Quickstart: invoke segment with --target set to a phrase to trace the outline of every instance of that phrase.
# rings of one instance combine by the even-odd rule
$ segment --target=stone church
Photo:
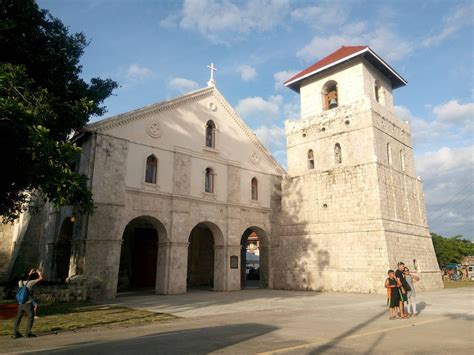
[[[341,48],[289,79],[285,85],[301,97],[301,118],[286,122],[288,168],[286,172],[260,142],[218,90],[212,76],[208,87],[88,125],[74,140],[83,148],[77,170],[88,176],[96,207],[94,215],[81,217],[71,208],[54,209],[46,203],[39,214],[22,216],[13,226],[3,225],[0,231],[0,274],[5,279],[31,265],[40,265],[49,281],[64,281],[73,276],[83,275],[88,284],[88,295],[92,298],[113,298],[122,290],[152,287],[159,294],[181,294],[192,288],[205,288],[215,291],[233,291],[245,287],[245,248],[249,236],[258,239],[261,287],[300,290],[382,293],[387,270],[401,260],[422,276],[418,289],[433,289],[443,287],[427,223],[422,184],[415,172],[410,126],[394,115],[392,91],[406,85],[406,81],[368,46],[350,46]]]

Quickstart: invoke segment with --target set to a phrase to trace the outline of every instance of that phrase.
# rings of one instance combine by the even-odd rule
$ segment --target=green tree
[[[470,240],[464,239],[462,235],[458,235],[450,238],[446,238],[442,236],[435,233],[431,233],[433,244],[439,265],[442,266],[446,265],[448,263],[460,263],[465,256],[474,255],[474,244]]]
[[[15,220],[31,199],[31,194],[39,190],[57,207],[68,205],[76,206],[81,213],[91,213],[93,209],[92,195],[87,186],[87,178],[71,168],[80,153],[80,148],[70,141],[69,137],[83,128],[91,116],[104,114],[106,110],[102,104],[118,85],[110,79],[92,78],[88,84],[80,76],[82,69],[80,59],[88,42],[83,33],[69,34],[68,28],[58,19],[50,15],[48,11],[40,9],[33,0],[0,0],[0,150],[2,154],[2,169],[0,189],[0,214],[5,222]]]

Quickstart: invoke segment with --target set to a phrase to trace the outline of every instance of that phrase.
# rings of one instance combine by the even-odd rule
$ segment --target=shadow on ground
[[[188,289],[188,293],[177,296],[175,295],[156,295],[152,291],[144,292],[132,292],[122,293],[109,305],[124,306],[132,307],[136,309],[145,309],[155,311],[162,311],[166,313],[178,314],[184,311],[196,310],[213,306],[227,306],[251,300],[256,303],[259,300],[264,300],[266,304],[273,301],[293,299],[301,299],[314,296],[321,293],[313,291],[293,291],[257,288],[248,288],[240,291],[224,292],[217,292],[207,291],[200,289]]]
[[[379,318],[387,314],[386,310],[378,313],[372,317],[367,320],[356,325],[338,336],[330,341],[315,348],[311,350],[309,354],[313,355],[323,353],[337,347],[339,344],[341,342],[352,335],[353,335],[358,331],[366,327],[371,323],[375,321]],[[378,343],[382,341],[384,335],[381,335],[369,348],[367,354],[371,353],[372,350],[376,347]],[[347,348],[348,352],[351,350]]]
[[[37,353],[72,354],[136,354],[150,353],[169,354],[206,354],[215,351],[222,350],[226,348],[266,334],[279,329],[277,327],[253,323],[247,323],[243,324],[220,326],[153,334],[124,340],[100,342],[98,343],[84,343],[76,344],[66,347]]]

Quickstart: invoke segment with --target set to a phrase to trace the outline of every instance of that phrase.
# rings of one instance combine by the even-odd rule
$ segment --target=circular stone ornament
[[[146,130],[149,135],[154,138],[158,138],[161,136],[162,132],[160,123],[156,120],[153,120],[148,123]]]
[[[208,103],[208,108],[212,111],[214,112],[217,111],[217,105],[215,103],[211,102]]]
[[[260,159],[257,153],[258,152],[254,152],[251,154],[250,161],[254,164],[258,164],[260,163]]]

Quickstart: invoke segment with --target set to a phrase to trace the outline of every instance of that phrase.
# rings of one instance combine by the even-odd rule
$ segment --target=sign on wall
[[[232,256],[230,256],[230,268],[233,269],[238,269],[238,256],[234,255]]]

